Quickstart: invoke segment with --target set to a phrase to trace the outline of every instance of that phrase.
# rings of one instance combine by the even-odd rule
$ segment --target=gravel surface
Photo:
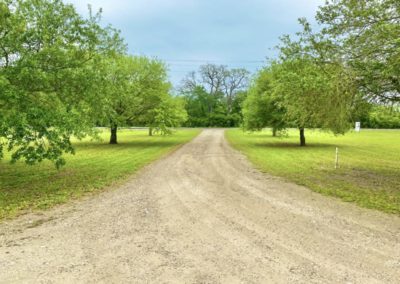
[[[259,172],[253,168],[243,155],[232,149],[225,140],[223,130],[205,130],[195,139],[168,156],[143,169],[123,186],[97,195],[40,213],[31,214],[0,224],[0,283],[34,282],[39,283],[237,283],[400,283],[400,217],[365,209],[314,193],[305,188]]]

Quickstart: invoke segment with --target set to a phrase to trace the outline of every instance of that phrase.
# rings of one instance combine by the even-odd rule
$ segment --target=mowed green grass
[[[109,133],[104,131],[100,136],[103,141],[92,141],[88,139],[81,141],[75,141],[76,155],[66,155],[67,164],[58,171],[51,162],[45,162],[32,166],[27,165],[23,162],[18,162],[10,165],[8,155],[0,163],[0,220],[6,218],[13,217],[29,210],[45,209],[92,192],[98,191],[113,184],[117,185],[143,166],[157,159],[176,148],[177,146],[189,141],[198,134],[200,130],[179,130],[170,136],[161,136],[157,135],[152,137],[147,136],[147,130],[125,130],[118,133],[119,145],[108,145]]]
[[[344,136],[335,136],[325,132],[306,130],[307,147],[299,147],[298,131],[290,130],[287,137],[272,137],[270,129],[254,133],[245,133],[241,130],[235,129],[226,131],[226,136],[232,145],[243,153],[261,170],[270,174],[283,177],[287,180],[306,186],[315,191],[323,194],[337,197],[349,202],[354,202],[363,207],[376,209],[391,213],[400,214],[400,130],[363,130],[359,133],[353,132],[349,133]],[[335,148],[339,147],[339,169],[335,169]]]

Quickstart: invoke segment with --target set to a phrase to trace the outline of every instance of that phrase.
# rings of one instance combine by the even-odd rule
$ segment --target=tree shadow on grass
[[[336,145],[327,143],[310,143],[305,146],[302,147],[298,142],[264,142],[260,143],[254,143],[253,145],[256,147],[263,148],[267,148],[296,149],[305,149],[303,150],[310,149],[320,149],[336,147]]]
[[[117,143],[119,144],[109,144],[108,141],[102,141],[98,142],[94,141],[87,141],[83,142],[75,143],[74,147],[83,149],[90,148],[102,149],[106,150],[108,149],[131,148],[141,148],[158,147],[156,148],[165,147],[171,147],[176,145],[180,143],[172,141],[122,141]]]
[[[138,147],[142,148],[147,147],[170,147],[181,143],[177,142],[171,141],[128,141],[126,142],[122,141],[115,145],[106,144],[106,146],[112,146],[131,147]]]

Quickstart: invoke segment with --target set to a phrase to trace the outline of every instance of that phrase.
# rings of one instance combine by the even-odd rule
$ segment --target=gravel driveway
[[[253,168],[243,155],[233,150],[226,142],[223,129],[205,130],[195,139],[168,156],[143,169],[123,186],[45,212],[26,215],[0,225],[0,283],[34,282],[39,283],[222,283],[400,283],[400,217],[365,209],[314,193],[307,189],[261,173]]]

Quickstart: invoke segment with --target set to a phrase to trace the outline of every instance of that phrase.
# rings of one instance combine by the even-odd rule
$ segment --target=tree
[[[103,81],[106,86],[103,88],[107,91],[108,105],[104,119],[111,129],[110,144],[117,144],[117,131],[119,126],[124,126],[134,124],[149,126],[149,133],[151,136],[153,127],[157,124],[156,119],[157,113],[161,104],[169,98],[169,94],[170,84],[167,80],[166,69],[165,64],[156,59],[151,59],[144,56],[127,56],[123,55],[110,58],[104,62],[103,67],[104,76]]]
[[[248,90],[241,90],[243,91],[238,91],[234,97],[232,104],[232,112],[230,112],[234,115],[236,114],[239,118],[239,123],[242,123],[243,121],[243,111],[242,111],[244,103],[248,95]],[[233,125],[236,126],[238,126],[238,124]]]
[[[375,105],[371,104],[370,109],[366,116],[360,118],[359,120],[361,123],[362,127],[367,128],[383,128],[388,129],[395,128],[400,129],[400,108],[398,105],[390,106]]]
[[[199,71],[200,77],[201,75],[202,82],[207,91],[212,95],[216,95],[222,91],[222,90],[226,75],[226,66],[222,65],[209,64],[205,64],[205,65],[200,66]]]
[[[249,71],[240,68],[230,69],[223,65],[207,64],[200,67],[198,72],[190,72],[183,81],[180,90],[181,95],[186,99],[186,108],[189,116],[187,126],[220,126],[224,127],[237,126],[241,119],[241,106],[239,102],[243,100],[243,94],[248,84]],[[241,93],[241,97],[236,96]]]
[[[383,103],[400,101],[400,47],[399,43],[400,25],[400,4],[398,0],[361,0],[357,1],[345,0],[327,0],[325,4],[319,8],[316,18],[321,27],[320,33],[312,33],[309,25],[305,19],[300,20],[304,27],[303,36],[307,35],[309,45],[321,56],[322,61],[342,61],[355,72],[359,90],[368,99]]]
[[[64,163],[62,153],[73,153],[70,136],[82,137],[93,132],[92,127],[102,98],[97,91],[95,80],[97,72],[95,65],[97,60],[105,54],[124,51],[125,47],[118,33],[110,27],[104,29],[99,25],[100,14],[91,15],[88,19],[81,18],[72,5],[66,4],[59,0],[9,0],[0,2],[0,142],[0,154],[5,146],[12,154],[12,162],[23,158],[29,165],[46,159],[54,161],[58,168]]]
[[[118,126],[125,125],[135,111],[139,99],[133,89],[134,85],[135,74],[138,69],[137,62],[131,57],[124,55],[116,55],[111,57],[103,58],[102,63],[98,65],[101,75],[99,82],[102,86],[101,89],[107,98],[107,104],[105,104],[104,109],[101,113],[105,114],[104,118],[105,122],[102,124],[110,126],[110,144],[117,144],[117,136]]]
[[[236,69],[226,70],[225,73],[224,80],[222,84],[224,93],[227,101],[227,109],[228,113],[232,112],[233,103],[236,95],[240,91],[244,90],[248,85],[248,81],[249,73],[246,69],[240,68],[234,68]]]
[[[171,85],[168,81],[167,70],[166,65],[162,62],[156,59],[150,59],[146,57],[137,57],[139,68],[135,78],[134,93],[139,99],[136,109],[131,117],[128,121],[130,124],[134,123],[146,126],[149,128],[149,135],[151,136],[153,132],[153,128],[157,126],[156,118],[158,110],[163,102],[167,101],[170,96]]]
[[[243,128],[252,131],[258,131],[265,127],[269,126],[272,127],[272,132],[273,136],[276,136],[277,131],[284,129],[286,127],[285,116],[285,110],[281,105],[277,97],[274,97],[272,82],[271,68],[265,68],[259,72],[256,78],[250,87],[247,97],[244,102],[243,107]]]
[[[224,95],[226,101],[227,107],[227,112],[231,114],[234,97],[238,92],[243,90],[247,87],[248,83],[249,72],[245,69],[239,68],[228,69],[225,65],[207,64],[200,66],[199,72],[203,83],[205,88],[211,95],[218,96]],[[188,78],[195,78],[195,74],[194,76],[193,73]],[[195,82],[195,80],[191,80],[188,82]]]
[[[170,127],[178,127],[182,125],[187,119],[187,113],[185,109],[185,101],[179,97],[167,96],[160,104],[155,110],[155,118],[153,124],[150,126],[157,131],[162,133],[163,135],[171,133]]]
[[[286,122],[296,125],[299,129],[300,133],[300,145],[305,146],[306,144],[304,132],[306,128],[319,128],[331,130],[334,134],[343,134],[350,128],[351,113],[355,106],[355,100],[358,94],[353,74],[343,66],[336,64],[327,64],[322,68],[314,62],[312,58],[304,57],[300,57],[295,59],[289,59],[285,61],[273,63],[271,66],[272,81],[274,97],[278,98],[280,106],[285,109],[285,118]]]

